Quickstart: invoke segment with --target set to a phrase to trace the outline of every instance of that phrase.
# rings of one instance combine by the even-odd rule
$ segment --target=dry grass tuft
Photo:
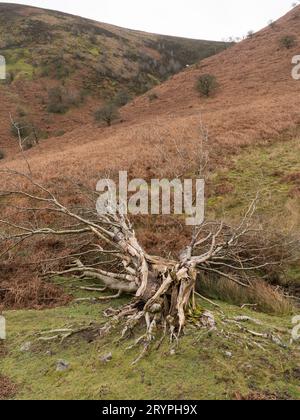
[[[11,399],[16,395],[18,388],[16,384],[15,384],[8,378],[7,377],[0,374],[0,400],[7,400]]]
[[[243,395],[239,392],[235,394],[235,400],[242,401],[267,401],[286,400],[290,400],[291,398],[287,395],[283,394],[281,395],[273,393],[267,392],[260,392],[256,391],[251,393],[247,395]]]
[[[66,304],[72,300],[70,296],[65,295],[62,289],[52,284],[46,283],[39,279],[36,274],[25,267],[20,268],[15,264],[0,264],[0,274],[1,278],[0,283],[0,309],[21,309],[25,308],[30,309],[42,309]]]
[[[255,310],[266,313],[282,315],[291,313],[293,309],[292,305],[283,295],[279,289],[277,289],[261,280],[257,280],[253,281],[253,288],[250,289],[244,288],[236,284],[225,278],[210,277],[204,276],[198,281],[198,289],[200,293],[209,298],[225,301],[239,306],[246,305],[252,305]]]

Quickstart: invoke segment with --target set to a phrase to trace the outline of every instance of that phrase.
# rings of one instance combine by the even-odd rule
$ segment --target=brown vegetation
[[[8,378],[0,374],[0,400],[8,400],[13,398],[16,394],[18,390],[18,387]]]

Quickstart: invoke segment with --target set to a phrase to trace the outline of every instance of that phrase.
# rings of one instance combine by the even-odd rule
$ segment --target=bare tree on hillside
[[[120,324],[123,328],[122,337],[128,337],[142,323],[145,327],[144,334],[135,341],[143,346],[142,356],[156,338],[160,344],[163,338],[168,336],[172,343],[176,343],[183,332],[189,316],[195,309],[195,297],[197,293],[197,283],[208,276],[232,282],[242,288],[251,289],[253,280],[269,275],[275,266],[278,270],[299,251],[299,240],[292,240],[279,236],[269,235],[254,219],[258,201],[258,196],[251,202],[242,219],[235,227],[224,222],[206,220],[191,231],[190,240],[176,257],[165,257],[150,254],[141,244],[132,223],[119,207],[103,215],[98,213],[96,207],[98,193],[77,185],[83,201],[72,206],[68,205],[48,188],[38,182],[32,173],[28,175],[14,171],[1,171],[7,188],[0,190],[1,205],[7,209],[0,218],[0,258],[11,258],[16,248],[26,242],[33,242],[37,237],[65,237],[66,250],[50,260],[39,261],[39,269],[44,277],[68,276],[80,279],[92,279],[100,285],[87,289],[99,293],[99,297],[88,299],[96,302],[117,298],[122,294],[132,295],[131,302],[117,309],[106,311],[109,321],[98,330],[102,335]],[[180,179],[192,170],[198,178],[208,178],[209,169],[209,134],[200,117],[200,134],[196,144],[187,146],[187,141],[179,145],[174,139],[173,144],[176,159],[170,159],[170,150],[165,140],[166,133],[155,132],[155,137],[159,139],[156,156],[160,156],[153,164],[155,173],[164,176],[167,172]],[[113,203],[108,202],[108,209],[114,207]],[[206,318],[203,323],[210,324],[211,320]],[[110,296],[101,294],[111,290]],[[183,130],[179,137],[186,137]],[[163,166],[165,173],[159,171]]]
[[[99,293],[109,290],[114,291],[110,297],[100,295],[94,302],[118,297],[123,293],[133,295],[131,302],[117,309],[107,311],[106,315],[112,318],[100,329],[100,333],[106,333],[119,324],[123,326],[122,336],[127,337],[143,322],[145,326],[145,330],[135,343],[144,345],[141,357],[161,332],[161,339],[167,335],[175,344],[185,329],[189,312],[195,308],[196,285],[203,275],[209,274],[229,280],[244,288],[251,288],[253,279],[273,265],[281,265],[289,256],[282,253],[278,258],[278,248],[280,241],[267,244],[264,231],[254,224],[252,219],[257,206],[257,197],[253,201],[238,226],[230,226],[224,222],[206,221],[200,226],[194,229],[190,241],[177,258],[169,259],[149,254],[141,245],[130,220],[117,209],[115,214],[99,215],[95,209],[95,202],[97,195],[92,194],[89,198],[91,205],[75,209],[65,205],[48,189],[41,185],[30,176],[10,171],[4,173],[12,178],[14,184],[19,177],[23,184],[27,182],[27,188],[19,189],[7,189],[0,194],[10,202],[28,202],[17,210],[30,213],[32,222],[21,223],[8,216],[0,220],[1,232],[0,240],[1,248],[1,258],[6,258],[19,245],[34,238],[47,236],[76,238],[76,243],[83,239],[85,245],[78,250],[74,244],[74,250],[65,255],[41,264],[44,276],[67,276],[94,279],[102,287],[96,289]],[[58,228],[39,225],[40,214],[54,214]]]
[[[14,120],[11,114],[10,115],[11,126],[14,136],[15,134],[18,140],[18,144],[21,151],[24,151],[38,144],[38,137],[35,128],[31,123],[22,121],[20,122]]]

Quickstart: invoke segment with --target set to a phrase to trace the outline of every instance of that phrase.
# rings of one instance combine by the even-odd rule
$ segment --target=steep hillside
[[[13,113],[16,119],[26,117],[27,121],[33,122],[41,138],[59,135],[87,121],[92,121],[95,108],[102,102],[117,97],[121,106],[136,95],[143,93],[189,65],[218,52],[227,47],[227,43],[192,40],[149,34],[117,27],[58,12],[13,4],[0,3],[0,52],[7,60],[7,79],[5,84],[0,83],[0,112],[1,116],[0,147],[6,148],[9,134],[9,111]]]
[[[126,114],[132,118],[144,119],[162,115],[170,117],[198,119],[201,113],[203,121],[210,131],[211,140],[226,144],[247,144],[257,140],[274,138],[285,129],[298,127],[300,120],[299,95],[300,83],[292,78],[292,58],[300,53],[300,7],[298,6],[275,23],[226,51],[207,59],[187,70],[175,76],[171,80],[156,88],[157,101],[149,102],[146,96],[137,99],[127,107]],[[201,97],[196,88],[197,79],[204,74],[210,74],[215,76],[219,87],[210,98]],[[293,42],[289,48],[281,44],[287,38],[292,38]]]
[[[291,61],[293,56],[299,53],[300,43],[300,8],[298,7],[270,27],[266,28],[245,41],[178,74],[162,85],[153,90],[154,95],[150,98],[149,94],[139,97],[123,108],[123,122],[108,128],[88,124],[60,138],[46,141],[27,153],[33,167],[47,178],[64,172],[95,181],[98,171],[106,169],[108,161],[111,168],[121,169],[130,169],[138,176],[151,175],[159,163],[158,150],[162,143],[169,146],[171,157],[174,150],[174,142],[183,147],[197,147],[199,135],[200,118],[209,131],[211,152],[222,160],[226,157],[226,151],[261,141],[270,141],[280,137],[285,130],[298,130],[300,119],[299,96],[300,82],[292,79],[291,74],[292,66]],[[219,87],[212,97],[208,98],[201,97],[195,86],[197,80],[203,73],[213,73],[217,78]],[[290,34],[295,37],[295,46],[287,49],[281,45],[281,39]],[[63,117],[68,124],[72,126],[73,119],[68,115]],[[11,164],[23,167],[22,160],[18,160]],[[177,162],[173,158],[172,165]]]

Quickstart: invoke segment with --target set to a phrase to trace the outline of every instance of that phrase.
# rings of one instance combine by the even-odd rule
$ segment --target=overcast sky
[[[245,35],[250,30],[258,30],[266,26],[269,21],[277,19],[291,9],[292,0],[162,0],[25,0],[11,2],[32,5],[39,7],[58,10],[90,18],[96,20],[124,27],[157,33],[202,39],[209,39],[220,40],[225,38]]]

